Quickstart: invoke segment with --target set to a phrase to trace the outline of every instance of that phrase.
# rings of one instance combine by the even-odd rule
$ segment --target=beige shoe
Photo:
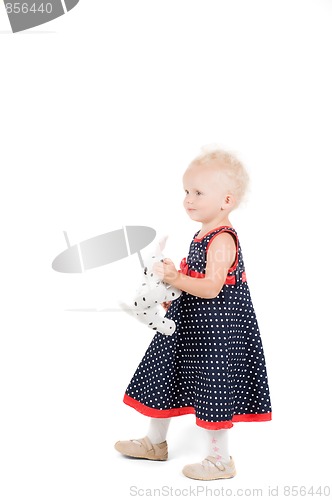
[[[216,457],[209,456],[200,463],[193,464],[187,465],[183,468],[183,474],[187,477],[192,479],[203,480],[211,480],[231,478],[236,475],[235,465],[231,456],[229,463],[218,461]]]
[[[148,438],[149,437],[145,437],[137,440],[121,441],[115,442],[115,449],[121,453],[126,456],[137,458],[142,458],[150,460],[163,461],[167,460],[168,456],[168,447],[166,441],[158,444],[152,444]]]

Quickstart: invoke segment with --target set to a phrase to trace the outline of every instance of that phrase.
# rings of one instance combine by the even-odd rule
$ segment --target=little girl
[[[170,304],[165,316],[176,322],[176,332],[170,337],[157,332],[136,371],[125,393],[124,402],[141,413],[151,417],[147,436],[141,439],[117,442],[114,447],[121,453],[127,456],[152,460],[166,460],[168,456],[166,436],[171,417],[193,413],[196,418],[196,424],[206,429],[209,446],[208,456],[199,463],[184,466],[183,474],[191,479],[210,480],[234,477],[236,473],[234,462],[228,450],[228,433],[234,422],[269,421],[272,417],[264,354],[258,326],[249,291],[241,249],[236,232],[229,219],[230,212],[238,206],[245,192],[248,182],[248,176],[242,165],[233,155],[218,149],[204,152],[192,162],[184,173],[183,182],[185,193],[184,208],[191,219],[201,223],[201,228],[194,236],[190,246],[188,257],[181,262],[181,270],[177,271],[172,261],[167,259],[155,265],[154,270],[164,281],[182,290],[181,296]]]

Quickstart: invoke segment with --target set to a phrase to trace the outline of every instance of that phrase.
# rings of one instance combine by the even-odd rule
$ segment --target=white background
[[[195,426],[193,415],[173,419],[168,436],[170,461],[163,463],[130,460],[119,456],[112,446],[116,440],[145,436],[147,419],[122,403],[123,392],[152,337],[152,332],[122,312],[69,312],[69,308],[116,308],[117,298],[128,299],[137,286],[138,260],[136,256],[77,276],[57,273],[51,269],[52,259],[66,247],[62,231],[67,230],[71,244],[125,225],[149,225],[170,236],[166,254],[178,264],[199,225],[188,220],[182,208],[182,173],[203,144],[217,143],[239,155],[251,175],[251,189],[246,203],[234,213],[232,221],[240,236],[252,295],[259,321],[268,368],[274,419],[271,423],[236,424],[231,431],[231,450],[239,473],[232,481],[208,483],[209,488],[227,487],[234,496],[239,488],[258,488],[279,487],[279,497],[283,497],[283,485],[328,485],[330,474],[330,304],[331,257],[330,252],[330,197],[332,89],[331,57],[332,37],[332,3],[327,0],[223,0],[90,2],[82,0],[75,9],[63,17],[27,32],[12,34],[4,7],[0,5],[1,78],[0,82],[1,246],[0,451],[1,463],[0,496],[2,500],[45,499],[91,499],[130,498],[130,487],[149,488],[172,487],[185,496],[188,488],[202,485],[181,476],[182,465],[201,460],[206,454],[205,431]]]

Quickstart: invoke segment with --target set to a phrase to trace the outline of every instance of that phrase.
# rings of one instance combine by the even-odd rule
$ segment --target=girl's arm
[[[185,292],[198,297],[210,299],[214,298],[218,295],[224,284],[229,270],[236,258],[236,246],[233,237],[228,233],[221,233],[212,240],[207,255],[207,263],[204,278],[197,278],[191,277],[177,271],[173,263],[170,259],[166,259],[162,262],[154,265],[154,271],[166,282]]]

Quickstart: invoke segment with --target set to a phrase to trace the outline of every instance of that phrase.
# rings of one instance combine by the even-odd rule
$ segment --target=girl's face
[[[196,221],[206,223],[221,215],[221,208],[224,208],[225,201],[229,192],[229,182],[226,176],[221,172],[219,166],[212,163],[203,165],[195,164],[191,164],[185,172],[183,178],[183,185],[185,192],[184,207],[190,218]]]

